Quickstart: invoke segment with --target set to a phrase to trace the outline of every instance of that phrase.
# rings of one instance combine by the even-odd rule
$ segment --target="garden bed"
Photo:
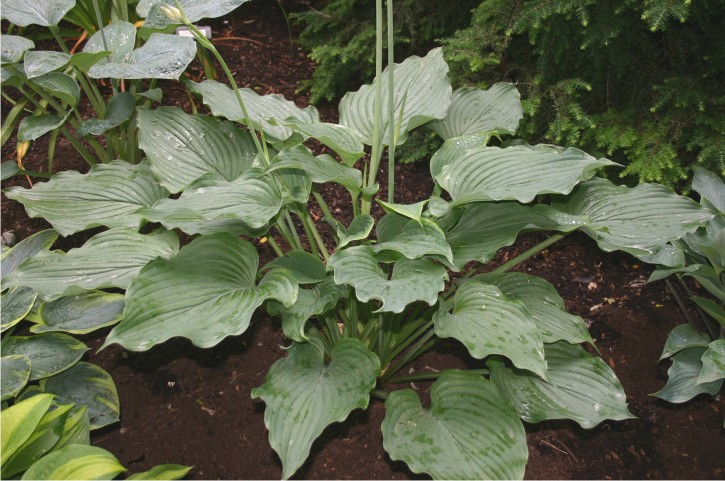
[[[586,319],[601,357],[613,368],[627,392],[630,411],[638,418],[621,422],[606,422],[591,430],[582,429],[572,422],[546,422],[527,426],[530,458],[525,477],[532,479],[721,479],[725,473],[723,423],[725,404],[720,396],[713,400],[704,396],[677,407],[649,396],[665,384],[667,363],[657,364],[663,344],[671,328],[686,321],[673,298],[666,292],[664,283],[645,285],[651,269],[625,254],[603,254],[589,238],[573,234],[516,269],[541,276],[556,286],[571,312]],[[261,385],[271,364],[285,354],[286,341],[278,322],[258,312],[246,334],[228,338],[212,349],[200,349],[179,338],[142,353],[128,352],[116,345],[97,353],[107,331],[85,340],[92,349],[86,359],[106,369],[116,382],[121,402],[121,422],[94,434],[93,443],[112,451],[132,473],[170,462],[193,465],[190,479],[275,479],[281,476],[281,465],[267,441],[263,402],[251,400],[250,390]],[[304,107],[308,100],[297,92],[297,81],[310,77],[314,64],[290,41],[284,17],[277,3],[256,1],[213,23],[215,40],[241,87],[251,87],[261,94],[280,93]],[[312,479],[405,479],[417,477],[402,463],[392,462],[383,450],[380,426],[384,413],[383,403],[373,399],[370,410],[353,412],[346,422],[330,426],[314,444],[310,458],[294,477]],[[425,162],[398,166],[397,201],[416,202],[430,193],[430,182]],[[444,367],[474,367],[479,365],[452,342],[444,342],[415,362],[417,372]],[[28,220],[21,205],[3,198],[2,231],[14,230],[19,240],[48,226],[43,220]],[[88,170],[67,145],[59,143],[54,170]],[[29,170],[43,170],[46,163],[43,141],[34,144],[24,162]],[[347,197],[329,189],[330,206],[345,218]],[[517,245],[498,254],[498,264],[536,239],[524,237]],[[56,245],[63,249],[79,246],[90,234],[63,239]],[[171,82],[165,90],[182,108],[187,100]],[[333,105],[319,106],[324,120],[337,120]],[[431,384],[422,382],[411,385],[424,397]],[[288,10],[307,8],[310,2],[286,2]],[[263,262],[272,258],[271,248],[259,245]],[[13,154],[12,140],[3,148],[4,161]],[[13,178],[7,185],[26,183],[23,178]]]

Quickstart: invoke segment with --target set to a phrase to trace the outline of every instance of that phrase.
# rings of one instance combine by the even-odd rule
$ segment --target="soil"
[[[722,479],[725,474],[724,398],[699,397],[682,405],[671,405],[649,395],[664,386],[668,364],[657,362],[669,330],[686,320],[663,283],[645,284],[651,270],[625,254],[603,254],[589,238],[574,233],[517,268],[541,276],[556,286],[570,311],[585,318],[602,358],[615,370],[627,393],[630,410],[637,419],[604,423],[588,431],[571,422],[545,422],[527,426],[530,457],[526,472],[526,479]],[[244,335],[228,338],[214,348],[202,350],[179,338],[142,353],[127,352],[116,345],[97,353],[107,331],[84,338],[92,349],[86,359],[109,371],[116,383],[122,407],[121,422],[94,434],[93,443],[112,451],[132,474],[166,462],[193,465],[189,479],[279,479],[282,465],[267,442],[263,403],[251,400],[250,390],[262,384],[271,363],[284,356],[288,341],[283,337],[279,323],[260,312]],[[218,45],[240,84],[264,93],[279,93],[303,106],[307,105],[307,97],[298,91],[298,82],[311,76],[313,64],[290,38],[284,16],[277,3],[254,1],[229,16],[210,22]],[[385,411],[382,403],[374,399],[367,411],[354,411],[345,422],[331,425],[315,443],[307,463],[294,476],[300,479],[407,479],[426,478],[410,472],[403,463],[391,461],[383,449],[380,425]],[[414,202],[429,193],[431,185],[425,162],[397,166],[397,202]],[[444,342],[415,362],[416,371],[477,365],[453,342]],[[28,219],[21,206],[2,197],[2,231],[14,230],[18,240],[49,226],[41,219]],[[60,142],[53,170],[88,170],[67,145]],[[29,170],[47,170],[46,143],[35,142],[24,162]],[[537,241],[537,236],[525,236],[514,246],[501,252],[492,265],[501,262]],[[350,216],[343,193],[331,189],[324,192],[337,214]],[[189,107],[178,85],[164,84],[170,102]],[[86,233],[61,239],[55,247],[66,250],[79,245],[91,234]],[[309,8],[315,1],[283,1],[288,12]],[[327,104],[318,106],[325,120],[336,121],[335,106]],[[2,150],[3,161],[12,158],[14,147],[12,140]],[[28,183],[23,177],[3,182],[3,187]],[[410,385],[424,394],[430,383],[415,383]],[[270,258],[268,247],[260,246],[262,258]]]

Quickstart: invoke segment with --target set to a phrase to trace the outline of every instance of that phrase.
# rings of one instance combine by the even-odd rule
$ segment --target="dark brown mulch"
[[[570,311],[586,319],[602,358],[616,371],[627,393],[630,410],[638,418],[622,422],[608,422],[588,431],[568,422],[548,422],[527,426],[530,457],[526,475],[527,479],[723,479],[725,465],[725,440],[722,427],[725,405],[721,396],[714,400],[702,396],[677,407],[648,396],[665,383],[667,365],[657,362],[668,331],[685,320],[663,284],[644,285],[651,269],[624,255],[601,253],[588,238],[574,234],[519,267],[524,271],[544,277],[558,288]],[[263,404],[252,400],[250,391],[261,384],[270,365],[285,354],[286,341],[276,320],[258,314],[244,335],[228,338],[214,348],[201,350],[178,338],[143,353],[128,353],[116,345],[97,353],[103,336],[87,339],[92,350],[87,359],[109,370],[117,384],[122,406],[122,421],[96,434],[92,442],[113,452],[132,473],[169,462],[193,465],[191,479],[276,479],[282,474],[279,461],[267,442]],[[253,1],[227,18],[213,21],[216,38],[219,46],[241,85],[265,93],[280,93],[305,107],[308,99],[297,91],[297,81],[310,77],[313,66],[304,53],[289,41],[286,23],[276,2]],[[310,479],[406,479],[419,477],[385,455],[379,428],[385,411],[381,402],[373,400],[368,411],[354,411],[346,422],[330,426],[314,445],[309,460],[295,476]],[[396,167],[398,202],[413,202],[431,192],[427,166],[420,163]],[[415,362],[416,369],[475,366],[453,342],[445,342]],[[14,230],[19,239],[48,226],[43,220],[29,220],[20,206],[2,197],[2,231]],[[67,145],[60,144],[54,169],[87,169]],[[46,161],[43,141],[34,144],[25,162],[29,169],[43,170]],[[338,214],[349,216],[348,200],[339,190],[325,190]],[[497,262],[528,247],[536,238],[526,237],[498,257]],[[184,98],[175,84],[167,84],[169,100],[184,106]],[[60,248],[67,249],[81,244],[83,235],[62,239]],[[307,8],[313,1],[282,2],[288,11]],[[336,120],[335,106],[320,106],[324,120]],[[4,161],[13,153],[11,141],[2,151]],[[430,387],[425,382],[412,385],[423,393]],[[13,179],[2,187],[26,181]],[[269,258],[268,248],[262,247],[262,256]]]

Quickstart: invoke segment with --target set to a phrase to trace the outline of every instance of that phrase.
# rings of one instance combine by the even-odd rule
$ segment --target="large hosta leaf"
[[[568,194],[579,182],[591,178],[600,167],[617,164],[605,159],[597,159],[577,149],[571,148],[565,149],[548,145],[516,145],[507,148],[491,147],[483,147],[464,149],[445,146],[437,153],[435,168],[441,171],[434,177],[440,186],[450,193],[455,205],[478,201],[516,200],[523,203],[531,202],[538,194],[557,193]]]
[[[319,112],[312,106],[301,109],[292,102],[277,94],[261,96],[252,90],[244,88],[239,90],[252,123],[255,128],[262,128],[269,141],[274,142],[283,142],[294,135],[294,130],[288,127],[275,125],[271,120],[284,120],[291,117],[302,123],[314,123],[319,121]],[[202,95],[204,104],[208,106],[215,116],[222,117],[245,124],[247,122],[233,90],[224,84],[211,80],[206,80],[200,83],[188,82],[190,89],[194,92]]]
[[[91,119],[84,122],[78,129],[78,134],[84,136],[89,134],[99,136],[111,129],[119,126],[131,118],[135,108],[135,98],[130,92],[119,92],[110,99],[107,106],[104,119]]]
[[[311,137],[319,141],[336,152],[347,166],[351,166],[364,154],[364,146],[355,132],[344,126],[332,123],[314,122],[312,123],[304,122],[294,118],[290,118],[282,121],[278,119],[277,123],[292,128],[301,134],[306,138]]]
[[[3,409],[0,415],[0,423],[3,429],[0,431],[1,439],[2,459],[4,460],[13,455],[32,434],[43,417],[50,407],[53,401],[53,396],[46,394],[38,394],[5,409]]]
[[[31,372],[31,361],[27,356],[20,354],[5,355],[4,352],[0,360],[0,401],[4,402],[18,394],[29,381]]]
[[[100,367],[84,362],[80,362],[74,366],[56,375],[41,381],[40,385],[44,392],[56,395],[57,401],[66,402],[87,406],[91,429],[97,429],[113,423],[119,420],[120,406],[116,387],[110,375]]]
[[[391,392],[385,403],[386,412],[382,427],[384,447],[392,459],[405,461],[414,473],[428,473],[435,479],[522,479],[528,455],[524,428],[515,411],[498,390],[495,384],[479,375],[463,371],[450,370],[444,372],[431,388],[429,410],[423,407],[417,393],[410,389]]]
[[[713,396],[718,393],[723,384],[722,378],[709,382],[698,383],[703,367],[702,358],[707,349],[706,347],[692,347],[679,352],[672,357],[672,364],[668,371],[668,379],[666,385],[659,391],[651,395],[673,403],[681,403],[686,402],[698,395],[705,393]]]
[[[36,140],[49,132],[60,128],[65,122],[68,116],[64,116],[40,114],[26,117],[22,120],[18,127],[17,142],[23,142]]]
[[[341,249],[350,243],[356,241],[366,239],[369,235],[376,222],[373,217],[366,214],[355,216],[348,227],[346,227],[339,222],[333,221],[333,227],[338,238],[338,249]]]
[[[1,299],[2,309],[0,310],[1,326],[1,332],[3,332],[24,319],[31,310],[36,301],[38,295],[33,289],[24,287],[17,287],[4,292]]]
[[[301,145],[281,150],[272,161],[267,171],[274,171],[282,169],[297,169],[302,170],[316,183],[334,182],[342,185],[351,191],[360,191],[362,183],[362,172],[354,168],[343,165],[329,155],[322,155],[315,157],[307,147]]]
[[[492,379],[513,403],[523,420],[533,423],[549,419],[572,419],[585,428],[592,428],[606,419],[621,420],[634,417],[629,413],[626,404],[626,398],[621,384],[607,364],[599,358],[591,356],[580,346],[559,342],[545,346],[548,369],[548,382],[526,372],[505,367],[499,360],[489,362],[492,372]]]
[[[282,479],[287,479],[301,466],[308,455],[313,442],[330,423],[343,421],[355,408],[367,408],[370,390],[375,386],[376,378],[380,371],[380,362],[375,354],[368,350],[361,341],[351,338],[341,339],[331,350],[329,365],[325,361],[323,345],[317,336],[313,336],[308,343],[295,343],[290,349],[286,358],[278,361],[271,367],[262,386],[252,390],[252,396],[266,402],[265,423],[269,431],[270,443],[282,460],[283,468]]]
[[[701,347],[706,348],[712,340],[709,335],[699,331],[690,323],[686,323],[675,327],[668,335],[660,360],[670,357],[685,349],[696,347]]]
[[[195,56],[197,49],[196,44],[193,38],[157,33],[151,36],[142,47],[134,50],[121,61],[115,62],[111,60],[107,62],[101,61],[89,69],[88,75],[93,78],[142,79],[178,79]]]
[[[296,280],[298,284],[315,284],[323,281],[326,277],[326,267],[319,257],[304,251],[290,251],[284,256],[273,260],[267,263],[263,268],[265,270],[276,268],[283,268],[289,270]]]
[[[442,50],[438,48],[430,51],[427,56],[422,58],[415,56],[409,58],[394,67],[394,99],[395,111],[393,119],[389,119],[387,107],[389,98],[388,83],[389,67],[384,70],[381,78],[376,78],[372,84],[362,86],[358,91],[347,93],[340,102],[340,124],[355,130],[366,145],[372,145],[376,90],[375,82],[383,82],[381,110],[382,116],[382,143],[388,145],[388,125],[391,120],[399,131],[395,145],[402,144],[406,139],[408,131],[431,120],[445,118],[450,104],[452,88],[447,77],[448,67],[443,58]]]
[[[394,95],[395,113],[393,119],[389,119],[387,107],[390,94],[388,90],[388,77],[389,67],[384,70],[381,78],[376,78],[372,84],[362,86],[357,92],[347,92],[340,102],[340,123],[356,132],[365,144],[373,145],[373,127],[375,119],[375,82],[383,82],[381,110],[382,118],[381,131],[383,144],[387,146],[390,142],[387,135],[389,122],[393,122],[399,131],[396,140],[396,145],[402,144],[408,135],[408,131],[431,120],[444,118],[448,112],[448,107],[451,102],[451,85],[448,79],[448,65],[443,59],[443,53],[440,47],[432,50],[423,58],[414,56],[395,66],[394,83]]]
[[[128,480],[172,480],[184,478],[192,468],[185,466],[172,464],[156,465],[148,471],[133,474],[126,478]]]
[[[377,312],[402,312],[406,305],[420,300],[432,305],[436,304],[438,293],[443,289],[448,278],[445,268],[426,259],[414,260],[403,259],[393,264],[392,273],[389,277],[379,265],[373,250],[366,246],[357,246],[338,251],[328,260],[328,268],[334,269],[334,276],[336,284],[345,284],[354,287],[357,298],[362,302],[368,302],[373,299],[381,301],[381,306]]]
[[[4,0],[3,3],[0,18],[6,19],[11,23],[23,27],[33,24],[47,27],[57,25],[61,20],[75,5],[76,0]]]
[[[635,255],[642,254],[646,255],[655,253],[665,244],[695,230],[712,218],[713,214],[690,199],[675,194],[659,184],[641,184],[633,188],[615,185],[605,179],[594,179],[581,185],[566,201],[553,205],[565,213],[589,217],[591,223],[582,230],[597,241],[599,247],[606,251],[622,250]]]
[[[50,299],[94,289],[115,287],[125,289],[140,269],[150,261],[158,257],[169,258],[177,252],[179,247],[178,238],[174,232],[162,231],[146,235],[127,229],[120,228],[107,231],[92,237],[83,247],[70,250],[69,253],[44,251],[20,265],[6,280],[7,286],[25,286],[33,288],[46,298]]]
[[[552,230],[557,228],[558,224],[544,215],[527,206],[523,206],[513,201],[503,203],[479,203],[469,204],[464,207],[459,220],[454,226],[446,231],[446,239],[452,251],[453,257],[453,263],[458,269],[462,269],[465,264],[473,260],[485,263],[492,259],[498,250],[514,243],[519,233],[523,231],[540,230]]]
[[[692,184],[692,188],[701,195],[701,203],[706,204],[711,207],[713,211],[725,213],[725,183],[721,177],[699,166],[693,166],[693,170],[694,174]]]
[[[199,347],[211,347],[227,336],[240,334],[247,329],[253,312],[267,299],[275,299],[288,306],[295,302],[297,295],[297,284],[292,274],[285,270],[271,270],[258,285],[254,283],[258,265],[258,255],[252,243],[221,233],[199,237],[181,249],[178,255],[170,259],[158,259],[148,264],[133,281],[127,290],[124,320],[110,332],[104,346],[117,343],[130,350],[142,351],[176,336],[186,337]]]
[[[81,359],[83,355],[88,349],[84,343],[68,335],[60,333],[49,333],[31,336],[11,336],[2,343],[2,356],[19,355],[26,356],[31,362],[30,380],[36,380],[51,376],[69,368]]]
[[[513,134],[517,130],[519,122],[523,116],[519,92],[513,83],[496,83],[487,90],[482,90],[468,87],[459,89],[453,92],[450,106],[445,119],[431,122],[430,127],[444,139],[448,139],[471,134],[495,132]]]
[[[196,22],[204,18],[215,18],[226,15],[249,0],[207,0],[203,1],[193,0],[179,0],[178,3],[165,0],[142,0],[137,3],[136,11],[141,17],[145,17],[144,26],[152,28],[163,28],[170,24],[179,22],[174,22],[165,15],[158,7],[161,5],[169,5],[175,8],[179,5],[183,12],[191,22]]]
[[[121,320],[125,302],[122,294],[93,290],[70,296],[62,297],[53,301],[41,303],[29,316],[29,320],[35,323],[29,330],[35,333],[58,331],[74,334],[87,334],[97,329],[115,324]]]
[[[159,179],[160,184],[173,193],[180,192],[196,179],[207,173],[214,173],[224,180],[231,181],[239,177],[252,166],[256,153],[255,147],[249,134],[239,129],[229,122],[222,122],[212,117],[204,116],[193,116],[185,113],[177,107],[163,107],[155,110],[140,109],[138,113],[139,137],[139,145],[150,159],[151,168]]]
[[[117,458],[107,451],[99,447],[73,444],[64,447],[45,456],[32,465],[26,472],[22,479],[53,480],[102,479],[112,479],[126,470],[120,463]]]
[[[372,246],[374,251],[391,250],[398,252],[409,259],[417,259],[427,255],[439,255],[452,263],[453,259],[451,249],[442,230],[430,219],[413,220],[398,214],[388,214],[380,220],[377,226],[377,236],[378,244]]]
[[[96,165],[86,175],[71,171],[58,173],[48,182],[36,184],[33,188],[12,187],[6,190],[6,196],[22,203],[30,217],[44,217],[62,235],[67,235],[96,226],[139,228],[142,218],[137,211],[144,206],[149,206],[168,195],[167,191],[158,185],[149,167],[144,164],[135,165],[120,160],[105,164]]]
[[[463,343],[474,358],[481,359],[493,354],[506,356],[519,368],[528,370],[546,379],[546,365],[543,342],[537,324],[522,302],[507,297],[495,286],[473,281],[463,285],[457,290],[453,299],[453,307],[450,312],[444,305],[434,316],[435,331],[438,336],[443,338],[452,337]]]
[[[539,277],[521,273],[505,273],[497,275],[485,275],[477,278],[487,283],[495,285],[509,298],[523,303],[537,325],[542,339],[546,343],[551,343],[563,340],[573,344],[578,344],[584,342],[593,342],[585,323],[581,317],[570,314],[566,311],[564,300],[558,294],[554,286]]]
[[[109,57],[100,59],[93,64],[99,67],[109,64],[117,64],[122,62],[130,56],[134,50],[137,31],[136,27],[132,23],[121,21],[117,21],[103,28],[103,34],[99,31],[92,35],[86,43],[83,49],[83,53],[88,54],[99,54],[102,52],[110,52]]]
[[[34,79],[34,83],[46,92],[62,100],[73,107],[77,105],[80,100],[80,88],[76,80],[70,75],[60,72],[49,72]]]
[[[19,62],[23,57],[26,51],[34,47],[35,45],[33,41],[22,36],[10,35],[0,35],[0,41],[2,45],[0,48],[0,60],[2,64]],[[5,5],[3,5],[3,14],[6,12]]]
[[[25,56],[23,64],[25,75],[29,79],[43,75],[65,66],[70,61],[71,55],[62,52],[48,51],[29,51]]]
[[[701,359],[703,365],[702,370],[698,378],[697,383],[700,384],[714,382],[725,378],[725,339],[719,339],[709,344],[708,349],[703,355]]]
[[[0,270],[2,278],[11,273],[12,273],[19,264],[41,251],[49,249],[53,244],[59,235],[53,229],[48,229],[36,233],[24,239],[8,251],[3,253],[1,257]]]

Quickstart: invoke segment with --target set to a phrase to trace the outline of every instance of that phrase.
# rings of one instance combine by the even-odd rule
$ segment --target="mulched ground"
[[[568,422],[548,422],[527,426],[530,458],[526,474],[527,479],[722,479],[725,473],[724,399],[701,397],[683,405],[673,406],[648,395],[665,385],[667,365],[657,362],[668,331],[686,321],[663,284],[644,285],[652,269],[623,254],[602,254],[587,237],[573,234],[518,268],[523,271],[542,276],[557,286],[570,311],[586,319],[602,357],[615,370],[627,393],[630,411],[638,418],[622,422],[607,422],[589,431]],[[277,321],[258,314],[244,335],[228,338],[214,348],[202,350],[179,338],[144,353],[129,353],[115,345],[98,353],[104,333],[84,339],[92,349],[87,358],[110,372],[117,384],[122,406],[122,422],[96,433],[92,442],[113,452],[132,473],[170,462],[194,465],[189,479],[273,479],[281,477],[281,465],[269,445],[263,419],[264,405],[251,399],[250,389],[261,385],[270,365],[285,354],[286,341]],[[296,45],[290,43],[286,23],[277,2],[254,0],[227,18],[211,22],[217,43],[241,85],[263,93],[280,93],[305,107],[308,98],[297,92],[297,81],[310,77],[314,65]],[[373,399],[367,412],[355,411],[346,422],[330,426],[313,447],[309,460],[294,477],[301,479],[420,479],[401,463],[392,462],[384,452],[379,427],[385,412],[382,403]],[[431,192],[427,164],[396,166],[398,202],[414,202]],[[475,366],[477,364],[452,342],[445,342],[416,361],[415,369]],[[42,220],[28,220],[21,206],[2,197],[2,231],[14,230],[19,240],[48,225]],[[67,145],[60,144],[54,169],[88,170]],[[42,170],[46,164],[43,141],[35,142],[25,162],[29,169]],[[528,235],[499,255],[494,264],[525,249],[538,239]],[[324,191],[340,215],[349,215],[346,198],[336,189]],[[171,82],[165,85],[169,101],[187,107],[180,88]],[[88,233],[62,239],[57,246],[65,250],[82,244]],[[283,1],[286,11],[303,10],[317,1]],[[320,105],[324,120],[337,120],[334,105]],[[12,140],[2,150],[3,161],[12,156]],[[412,387],[424,393],[431,385],[417,382]],[[262,258],[271,258],[266,246],[260,246]],[[25,184],[25,180],[17,178],[2,185]]]

